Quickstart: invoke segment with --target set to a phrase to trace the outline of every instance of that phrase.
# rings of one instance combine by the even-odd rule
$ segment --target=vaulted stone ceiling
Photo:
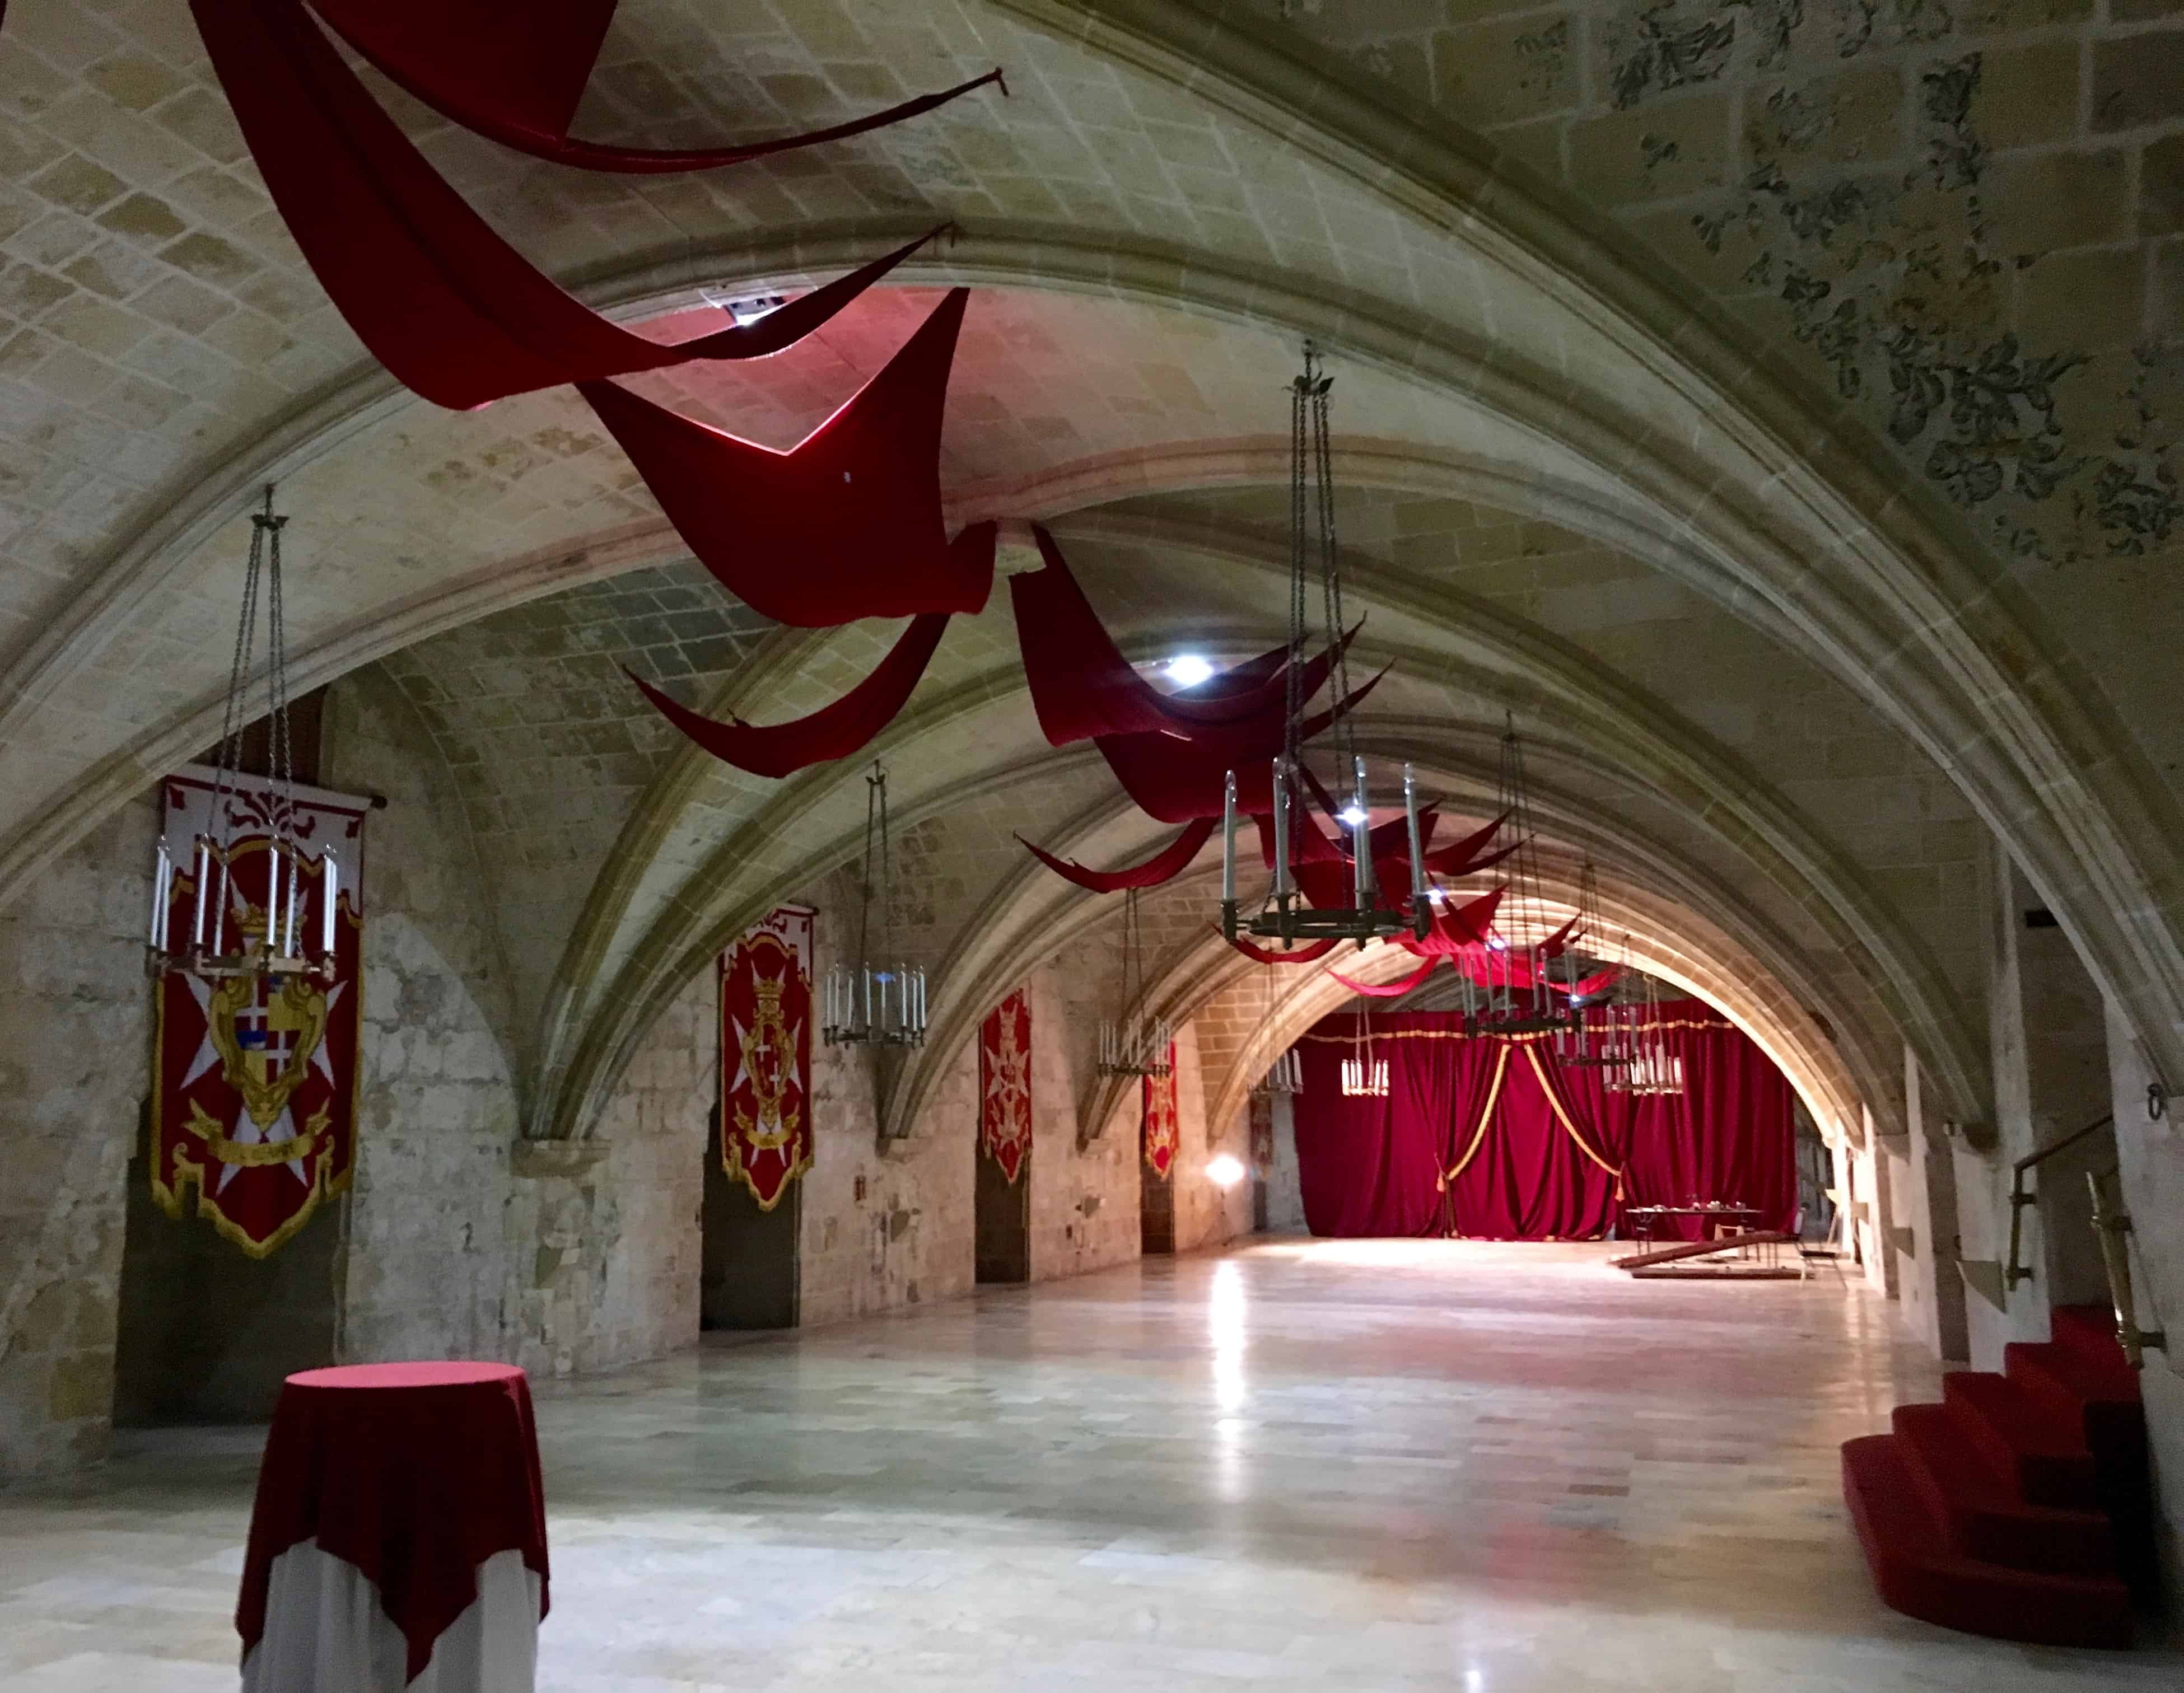
[[[2044,42],[2084,38],[2093,76],[2114,75],[2103,26],[2061,9],[1918,32],[1899,15],[1844,57],[1842,19],[1763,8],[1499,11],[1285,1],[1278,19],[1165,0],[789,0],[740,8],[625,0],[577,130],[664,144],[819,124],[1002,64],[1012,87],[872,137],[697,179],[593,179],[507,155],[388,96],[438,165],[529,255],[599,304],[632,316],[819,276],[945,216],[961,235],[789,354],[632,383],[754,439],[788,445],[880,365],[950,282],[978,287],[953,383],[943,465],[955,515],[1052,518],[1106,615],[1134,652],[1253,650],[1278,638],[1286,380],[1306,332],[1331,355],[1363,658],[1398,661],[1365,732],[1477,811],[1504,711],[1535,741],[1557,849],[1613,866],[1618,909],[1646,931],[1672,977],[1735,997],[1841,1115],[1858,1095],[1885,1112],[1892,1039],[1910,1039],[1958,1115],[1979,1116],[1977,871],[1997,828],[2153,1042],[2184,1044],[2174,774],[2182,736],[2153,677],[2178,620],[2156,597],[2179,537],[2162,502],[2174,432],[2176,113],[2008,136],[1991,91]],[[197,743],[217,702],[247,498],[275,476],[295,517],[291,638],[311,681],[381,661],[425,715],[497,877],[536,1133],[576,1133],[649,1017],[753,912],[847,860],[862,829],[861,764],[771,783],[716,766],[667,737],[619,680],[625,662],[708,707],[769,721],[819,704],[871,664],[899,626],[771,634],[686,560],[627,464],[566,392],[451,415],[396,393],[327,307],[257,182],[178,0],[18,0],[0,36],[1,244],[0,494],[11,529],[0,587],[0,896]],[[1097,759],[1037,737],[1002,596],[956,627],[910,710],[882,741],[920,874],[913,946],[956,994],[951,1034],[1017,970],[1102,916],[1020,862],[1011,828],[1095,860],[1142,849],[1162,833],[1119,811]],[[1917,281],[1968,202],[1951,169],[1979,183],[1978,255],[2031,240],[2137,255],[2132,323],[2070,365],[2045,281]],[[2037,230],[2030,198],[2118,154],[2136,202],[2131,227]],[[1179,933],[1161,991],[1195,1008],[1237,989]],[[2036,248],[2017,276],[2116,270]]]

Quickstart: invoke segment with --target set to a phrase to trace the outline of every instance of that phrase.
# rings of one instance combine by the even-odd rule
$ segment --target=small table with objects
[[[1720,1239],[1724,1226],[1737,1234],[1755,1228],[1763,1214],[1756,1208],[1730,1202],[1693,1202],[1683,1205],[1657,1205],[1625,1207],[1622,1214],[1633,1229],[1633,1239],[1651,1245],[1656,1241],[1658,1228],[1670,1219],[1686,1217],[1700,1219],[1702,1226],[1701,1239]],[[1712,1225],[1710,1233],[1703,1225]]]
[[[454,1361],[347,1367],[308,1371],[287,1378],[278,1401],[260,1472],[237,1615],[244,1693],[531,1693],[535,1680],[538,1628],[548,1608],[548,1564],[543,1503],[532,1408],[524,1372],[502,1364]]]

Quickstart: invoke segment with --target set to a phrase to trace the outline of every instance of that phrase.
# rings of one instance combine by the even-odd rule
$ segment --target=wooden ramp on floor
[[[1612,1260],[1613,1267],[1635,1273],[1656,1267],[1701,1258],[1747,1246],[1772,1245],[1795,1245],[1796,1237],[1779,1231],[1756,1231],[1710,1241],[1680,1243]]]
[[[1630,1273],[1633,1279],[1702,1279],[1731,1281],[1754,1280],[1803,1280],[1802,1268],[1780,1265],[1699,1262],[1633,1269]]]

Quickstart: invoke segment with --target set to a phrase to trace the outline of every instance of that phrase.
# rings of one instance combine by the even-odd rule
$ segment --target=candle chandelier
[[[157,976],[176,972],[211,983],[242,978],[312,977],[330,982],[335,972],[335,915],[338,902],[338,863],[330,845],[319,852],[324,881],[317,937],[305,933],[307,860],[296,839],[281,546],[287,516],[273,512],[274,488],[266,486],[262,510],[254,513],[207,830],[198,833],[187,850],[186,905],[192,915],[186,944],[176,945],[172,920],[178,870],[164,833],[158,844],[148,938],[148,972]],[[252,727],[249,697],[261,605],[265,621],[265,709],[270,796],[246,819],[236,801],[246,731]],[[259,907],[243,894],[236,873],[240,851],[258,851],[261,837],[268,856],[265,905]]]
[[[1276,1054],[1251,1091],[1254,1096],[1298,1095],[1303,1091],[1301,1061],[1294,1045]],[[1263,1011],[1256,1038],[1263,1052],[1274,1039],[1273,1007],[1273,966],[1262,966]]]
[[[1586,1007],[1595,1005],[1613,1005],[1613,983],[1629,967],[1627,935],[1620,960],[1610,962],[1600,951],[1607,933],[1600,901],[1596,866],[1588,856],[1581,870],[1575,934],[1594,943],[1584,954],[1573,946],[1558,962],[1571,1017],[1554,1035],[1557,1061],[1585,1067],[1612,1068],[1627,1063],[1629,1055],[1615,1044],[1610,1027],[1586,1017]],[[1581,991],[1581,984],[1592,983],[1591,992]]]
[[[1125,890],[1121,979],[1116,1016],[1102,1020],[1099,1027],[1098,1072],[1100,1075],[1164,1078],[1172,1072],[1173,1028],[1167,1018],[1150,1015],[1142,1003],[1145,994],[1145,960],[1137,889]]]
[[[1464,1009],[1468,1030],[1498,1036],[1560,1031],[1581,1020],[1582,1013],[1565,1002],[1555,983],[1569,979],[1556,972],[1581,926],[1577,920],[1554,928],[1544,893],[1522,746],[1511,719],[1505,719],[1497,776],[1497,804],[1513,834],[1513,844],[1501,872],[1505,883],[1496,933],[1489,937],[1475,972],[1467,971]]]
[[[1608,1090],[1639,1095],[1678,1095],[1685,1092],[1683,1059],[1670,1050],[1661,1017],[1658,984],[1650,974],[1641,977],[1642,989],[1623,995],[1609,1010],[1610,1020],[1620,1022],[1618,1044],[1623,1061],[1607,1069],[1602,1081]]]
[[[1273,762],[1271,787],[1272,883],[1258,907],[1246,916],[1239,905],[1236,866],[1237,783],[1234,771],[1228,775],[1223,813],[1223,933],[1233,942],[1240,932],[1284,942],[1329,938],[1355,940],[1361,949],[1373,939],[1408,931],[1423,940],[1430,926],[1413,772],[1405,764],[1401,782],[1409,856],[1407,888],[1383,890],[1378,885],[1369,834],[1372,802],[1366,766],[1346,712],[1337,710],[1329,726],[1331,768],[1325,781],[1308,765],[1304,753],[1308,608],[1316,587],[1329,660],[1333,699],[1350,699],[1329,427],[1331,377],[1323,373],[1315,345],[1306,342],[1303,372],[1290,384],[1292,461],[1288,675],[1283,751]],[[1318,829],[1314,807],[1350,836],[1348,905],[1314,905],[1304,899],[1293,870],[1302,859],[1298,831]]]
[[[825,1044],[916,1048],[923,1046],[928,1026],[927,984],[923,970],[909,966],[894,953],[898,894],[892,872],[891,833],[885,769],[875,762],[868,787],[856,963],[834,963],[827,974],[822,1036]],[[873,944],[872,917],[877,903],[881,920],[877,948]]]

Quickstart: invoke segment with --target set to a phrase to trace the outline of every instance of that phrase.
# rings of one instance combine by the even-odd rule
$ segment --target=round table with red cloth
[[[259,1476],[237,1615],[246,1662],[270,1630],[309,1628],[309,1618],[268,1616],[275,1562],[294,1548],[310,1545],[359,1571],[405,1643],[409,1677],[421,1675],[443,1635],[480,1598],[480,1568],[498,1554],[515,1553],[537,1579],[538,1617],[546,1614],[548,1564],[543,1501],[532,1408],[524,1371],[499,1363],[452,1362],[354,1366],[308,1371],[287,1377],[276,1406]]]

